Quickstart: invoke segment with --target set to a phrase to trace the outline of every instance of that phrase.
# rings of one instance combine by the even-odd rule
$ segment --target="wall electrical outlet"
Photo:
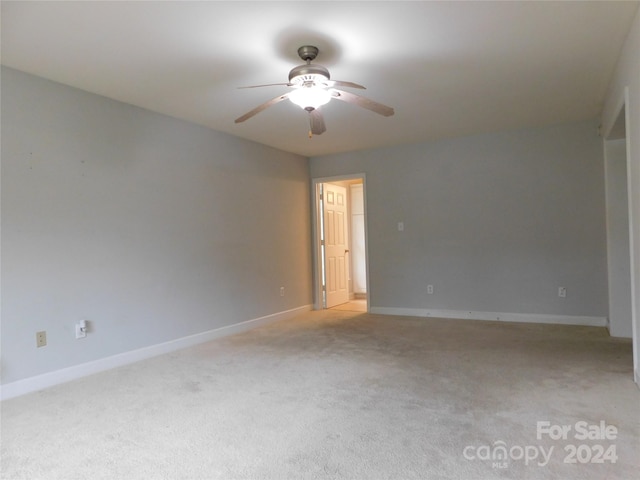
[[[36,333],[36,344],[38,348],[41,347],[46,346],[47,344],[46,331],[41,331]]]
[[[433,285],[427,285],[427,294],[432,294],[434,293],[434,289]]]
[[[558,290],[558,297],[565,298],[567,295],[567,291],[566,287],[559,287]]]
[[[280,295],[282,298],[285,294],[285,288],[286,287],[282,286],[280,288]]]

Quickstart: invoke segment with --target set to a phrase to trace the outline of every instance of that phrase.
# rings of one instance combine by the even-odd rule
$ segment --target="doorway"
[[[612,337],[632,338],[631,277],[628,179],[628,168],[623,109],[619,117],[623,119],[618,129],[613,131],[604,141],[607,233],[608,278],[609,293],[609,332]]]
[[[364,174],[346,176],[312,179],[313,206],[314,276],[314,309],[334,308],[336,309],[365,312],[369,310],[368,279],[367,272],[366,221],[365,179]]]

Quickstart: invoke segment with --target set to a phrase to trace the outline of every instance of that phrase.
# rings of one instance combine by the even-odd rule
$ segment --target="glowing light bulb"
[[[308,87],[295,88],[290,94],[288,98],[295,104],[306,110],[313,110],[327,103],[331,100],[331,93],[326,89],[312,86]]]

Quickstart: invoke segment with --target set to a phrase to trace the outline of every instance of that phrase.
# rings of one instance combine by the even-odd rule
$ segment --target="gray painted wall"
[[[308,159],[250,142],[12,70],[2,68],[2,383],[10,382],[312,303]],[[74,323],[88,318],[92,331],[86,339],[75,340]],[[47,330],[48,346],[36,349],[35,332]],[[286,296],[279,296],[279,286],[285,286]]]
[[[370,297],[372,306],[556,315],[606,317],[608,309],[603,146],[594,121],[532,130],[506,132],[458,139],[312,158],[310,164],[312,178],[365,172],[367,181],[367,190]],[[567,298],[557,297],[560,285],[567,288]],[[434,294],[426,295],[427,284],[434,284]],[[397,222],[404,222],[404,231],[398,231]]]

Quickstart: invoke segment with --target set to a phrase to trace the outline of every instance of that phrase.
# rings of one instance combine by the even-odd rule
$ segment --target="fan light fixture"
[[[303,86],[292,91],[288,97],[291,101],[293,103],[308,111],[312,111],[329,102],[332,96],[330,92],[326,89],[314,86],[308,86],[310,87]]]
[[[294,67],[289,73],[289,82],[272,84],[256,85],[238,88],[246,88],[267,87],[279,85],[292,87],[292,91],[278,96],[256,107],[235,120],[235,123],[241,123],[268,108],[288,98],[295,104],[308,112],[310,128],[309,137],[322,134],[326,128],[320,107],[328,103],[332,98],[359,106],[384,116],[390,116],[394,114],[393,108],[387,106],[361,96],[335,88],[336,87],[345,87],[361,89],[366,87],[353,82],[330,80],[330,72],[324,67],[317,64],[311,64],[318,54],[319,50],[314,46],[306,45],[298,48],[298,56],[307,63]]]

